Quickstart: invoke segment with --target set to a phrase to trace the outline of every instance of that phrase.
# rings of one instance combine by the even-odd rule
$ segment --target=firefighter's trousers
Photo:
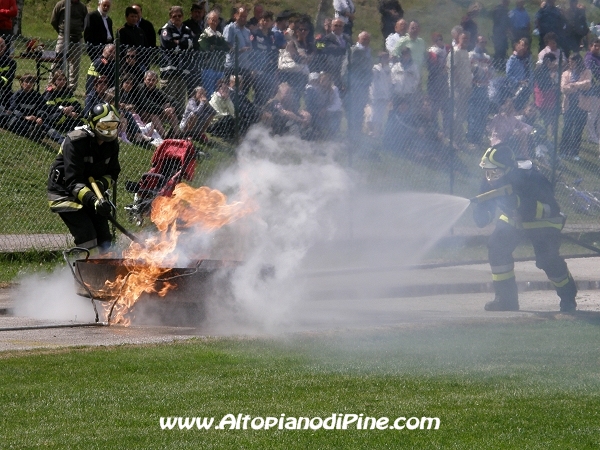
[[[553,284],[559,297],[566,302],[574,301],[577,291],[575,282],[570,274],[565,261],[559,254],[559,250],[561,242],[560,229],[552,227],[535,228],[527,229],[518,228],[503,221],[499,220],[494,231],[488,240],[488,256],[497,299],[516,302],[517,288],[514,270],[513,250],[526,238],[530,240],[534,249],[537,267],[545,272],[548,278]]]

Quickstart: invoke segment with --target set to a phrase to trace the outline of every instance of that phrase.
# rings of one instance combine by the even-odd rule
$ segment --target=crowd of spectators
[[[8,56],[6,39],[0,38],[0,126],[38,140],[42,137],[60,142],[60,135],[83,123],[86,112],[100,101],[116,102],[115,82],[119,81],[118,104],[123,116],[119,137],[124,141],[146,146],[157,145],[167,137],[183,137],[205,142],[212,136],[230,140],[244,133],[253,123],[264,122],[275,134],[294,133],[308,139],[338,139],[345,117],[350,140],[362,133],[382,139],[384,149],[396,153],[445,159],[452,144],[459,150],[470,150],[512,138],[526,157],[527,135],[535,125],[550,133],[556,123],[556,106],[561,95],[564,126],[560,148],[562,156],[577,159],[586,122],[588,139],[598,144],[600,110],[600,39],[593,42],[588,52],[588,32],[584,7],[571,0],[562,9],[552,0],[544,0],[532,20],[521,0],[511,9],[510,0],[503,0],[491,10],[493,56],[488,55],[487,40],[477,24],[483,6],[476,1],[467,8],[459,24],[448,28],[450,43],[445,43],[444,33],[434,32],[429,43],[421,36],[420,24],[395,0],[379,0],[383,51],[374,53],[368,31],[353,33],[355,15],[362,14],[351,0],[333,0],[334,17],[326,17],[317,27],[308,15],[284,11],[274,13],[259,5],[234,7],[229,21],[223,18],[219,7],[209,10],[205,1],[195,3],[186,11],[181,6],[171,6],[166,23],[158,28],[142,17],[142,7],[136,3],[125,8],[124,24],[115,31],[110,16],[111,0],[98,0],[97,9],[90,13],[80,0],[72,0],[69,37],[68,72],[57,62],[43,96],[33,89],[34,74],[20,76],[21,89],[13,94],[11,87],[16,74],[16,62]],[[53,10],[51,24],[58,33],[56,50],[59,54],[65,41],[65,0],[60,0]],[[75,98],[82,51],[90,56],[83,106]],[[534,34],[539,34],[540,49],[534,62],[530,46]],[[118,78],[114,70],[117,53],[120,61]]]

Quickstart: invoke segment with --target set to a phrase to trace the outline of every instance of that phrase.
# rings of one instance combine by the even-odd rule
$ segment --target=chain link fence
[[[67,56],[59,52],[61,43],[18,37],[0,59],[0,210],[5,218],[0,225],[0,247],[7,250],[63,248],[71,244],[61,221],[48,210],[45,194],[46,174],[67,132],[85,124],[85,114],[94,104],[104,101],[118,105],[122,118],[119,134],[123,172],[115,194],[119,212],[135,198],[126,188],[127,180],[137,181],[150,168],[153,154],[165,139],[189,139],[195,151],[192,185],[200,186],[219,168],[234,162],[236,144],[254,124],[261,124],[277,135],[294,134],[306,140],[342,144],[345,152],[341,162],[361,174],[365,190],[408,190],[445,193],[469,197],[477,193],[482,173],[477,164],[486,148],[499,142],[511,142],[519,158],[530,160],[555,183],[557,197],[569,218],[568,225],[579,230],[595,230],[600,209],[598,172],[600,120],[600,92],[593,79],[575,93],[568,86],[588,78],[585,67],[577,73],[563,55],[537,63],[529,54],[509,64],[518,64],[517,70],[497,70],[485,52],[458,50],[434,45],[421,57],[412,57],[409,45],[389,55],[355,46],[342,48],[321,40],[311,43],[291,38],[282,50],[255,40],[249,49],[237,44],[228,51],[221,41],[200,42],[199,50],[174,51],[119,45],[92,47],[72,42]],[[464,226],[473,226],[468,216],[460,220]]]

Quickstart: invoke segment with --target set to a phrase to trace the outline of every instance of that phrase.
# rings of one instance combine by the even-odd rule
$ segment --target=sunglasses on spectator
[[[181,14],[175,14],[171,15],[171,18],[181,18],[184,16]]]

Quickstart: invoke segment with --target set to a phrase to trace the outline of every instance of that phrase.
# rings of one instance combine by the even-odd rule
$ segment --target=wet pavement
[[[521,312],[485,312],[482,305],[492,299],[489,266],[485,264],[407,270],[390,268],[386,269],[305,272],[302,279],[305,289],[304,300],[289,303],[281,327],[275,326],[265,332],[265,327],[241,326],[230,326],[225,322],[212,323],[210,319],[198,327],[174,327],[147,325],[117,326],[96,326],[93,322],[93,311],[88,299],[80,298],[83,306],[90,313],[76,320],[42,320],[15,314],[19,309],[20,296],[18,287],[0,289],[0,351],[4,351],[73,346],[99,346],[160,343],[206,336],[307,332],[361,328],[410,326],[417,324],[463,323],[506,320],[573,318],[600,320],[600,257],[568,259],[568,265],[580,289],[578,296],[578,312],[572,315],[558,312],[559,300],[542,271],[536,268],[534,262],[516,262],[515,269],[519,286]]]

